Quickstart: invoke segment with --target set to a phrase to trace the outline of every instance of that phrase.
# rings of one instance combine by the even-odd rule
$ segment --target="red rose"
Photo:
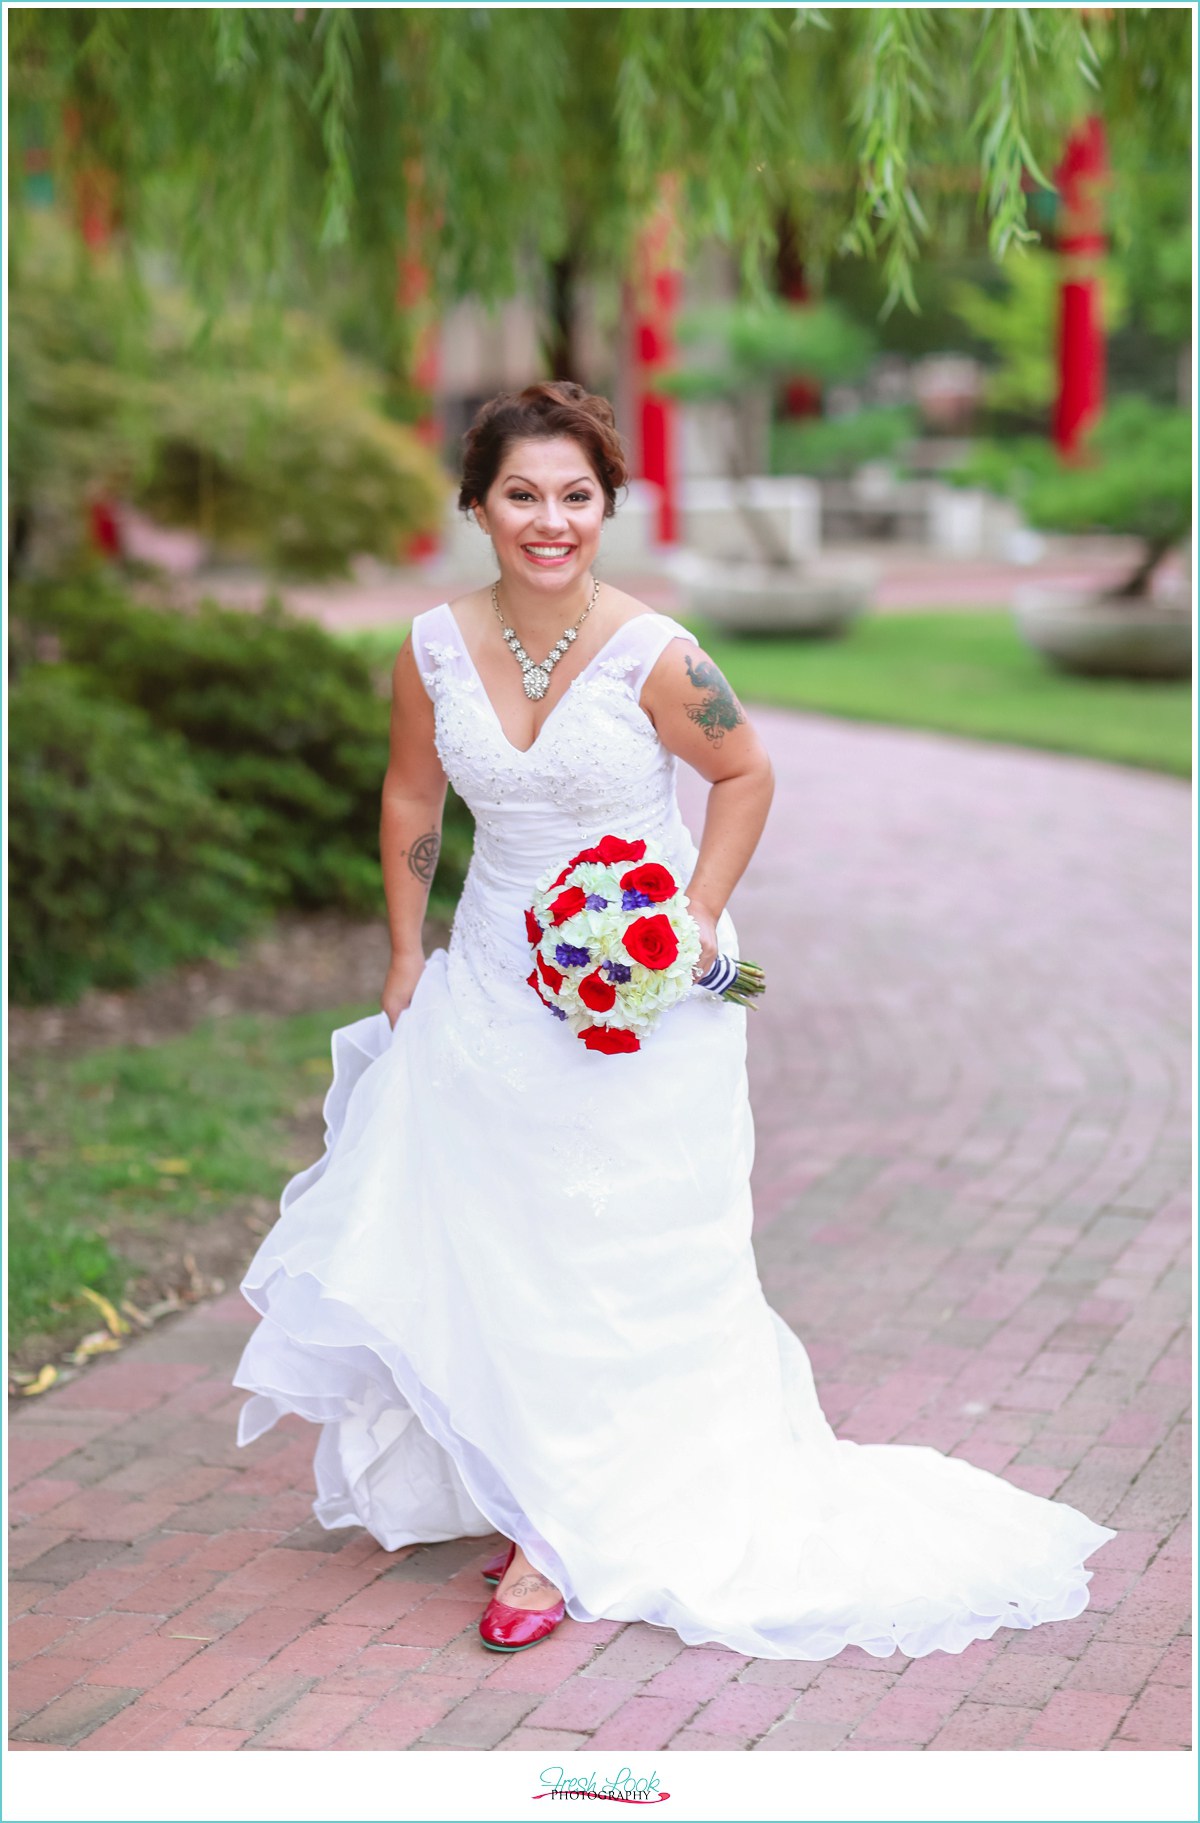
[[[553,925],[559,925],[585,907],[586,895],[581,887],[571,887],[560,894],[549,906]]]
[[[536,969],[526,979],[528,984],[532,988],[544,1005],[549,1006],[550,1004],[542,993],[538,983]]]
[[[597,1012],[605,1012],[612,1007],[616,999],[616,988],[603,977],[598,968],[580,980],[578,987],[579,997],[590,1010]]]
[[[543,934],[543,930],[536,918],[532,909],[526,909],[524,914],[527,939],[531,945],[540,941]]]
[[[613,1027],[591,1026],[582,1030],[578,1035],[588,1049],[608,1054],[628,1053],[640,1050],[640,1041],[633,1032]]]
[[[660,864],[650,862],[634,868],[620,878],[620,886],[624,889],[637,892],[654,902],[661,902],[671,897],[677,890],[676,882],[668,870]]]
[[[624,946],[633,959],[651,969],[658,970],[668,968],[678,956],[678,939],[669,919],[662,913],[636,919],[623,934]]]
[[[551,884],[549,890],[552,891],[566,879],[573,869],[575,865],[575,861],[571,861],[565,866],[557,877]]]
[[[545,961],[539,953],[537,957],[537,967],[543,980],[553,993],[557,993],[561,986],[564,978],[561,972]]]
[[[643,859],[646,849],[645,841],[640,839],[634,842],[629,842],[612,835],[606,835],[598,845],[595,852],[598,859],[605,865],[613,865],[622,861],[639,861]]]

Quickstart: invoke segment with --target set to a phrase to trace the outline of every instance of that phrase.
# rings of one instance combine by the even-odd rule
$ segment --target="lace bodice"
[[[514,748],[502,728],[447,603],[415,619],[411,635],[418,669],[435,706],[436,744],[448,777],[476,820],[476,857],[491,873],[526,889],[548,864],[616,827],[657,842],[676,843],[682,830],[675,798],[676,760],[661,742],[640,701],[641,688],[658,657],[673,637],[696,643],[694,636],[671,618],[650,611],[621,627],[558,699],[529,750]]]
[[[620,628],[559,697],[529,750],[517,749],[504,732],[447,603],[415,618],[411,635],[416,664],[435,708],[435,740],[446,774],[475,817],[475,843],[450,942],[453,977],[493,998],[514,985],[521,994],[530,963],[522,916],[538,876],[607,833],[645,837],[685,879],[694,865],[697,851],[676,804],[676,759],[660,740],[639,699],[644,682],[667,644],[675,637],[698,643],[689,631],[667,616],[648,611]]]

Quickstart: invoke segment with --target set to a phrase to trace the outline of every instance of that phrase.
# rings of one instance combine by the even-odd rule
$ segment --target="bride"
[[[702,942],[696,977],[738,944],[727,903],[759,840],[773,792],[770,759],[727,682],[687,629],[594,576],[602,532],[626,473],[611,406],[573,383],[540,383],[485,404],[466,436],[460,500],[494,544],[498,581],[417,616],[395,663],[390,759],[383,785],[380,845],[393,953],[377,1013],[334,1032],[324,1156],[290,1181],[242,1287],[260,1317],[235,1377],[247,1392],[238,1441],[249,1444],[289,1411],[318,1424],[314,1512],[325,1527],[364,1526],[385,1549],[499,1532],[509,1543],[481,1572],[497,1588],[478,1625],[484,1647],[518,1651],[548,1637],[563,1619],[643,1621],[753,1656],[827,1660],[852,1643],[877,1656],[961,1651],[976,1638],[1076,1616],[1088,1603],[1086,1559],[1116,1532],[927,1445],[860,1445],[836,1438],[820,1407],[805,1347],[764,1299],[751,1242],[753,1126],[746,1084],[746,1012],[696,984],[636,1053],[608,1056],[587,1048],[530,993],[525,913],[538,878],[607,834],[647,840],[684,882]],[[448,947],[423,958],[420,935],[449,779],[475,815],[475,846]],[[698,849],[675,804],[677,759],[694,766],[711,785]]]

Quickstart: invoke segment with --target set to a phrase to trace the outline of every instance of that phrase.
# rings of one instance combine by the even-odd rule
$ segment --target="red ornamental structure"
[[[1058,348],[1059,384],[1053,417],[1053,437],[1060,454],[1068,460],[1077,454],[1082,438],[1102,408],[1105,384],[1105,341],[1101,314],[1099,262],[1106,251],[1103,196],[1109,178],[1104,121],[1092,115],[1073,133],[1053,176],[1060,192],[1059,252],[1062,264]]]
[[[121,223],[115,174],[93,160],[79,165],[73,175],[71,194],[76,228],[91,254],[97,258],[109,248]],[[88,533],[91,549],[106,559],[118,560],[123,552],[118,502],[102,480],[96,484],[87,506]],[[83,115],[78,107],[68,103],[63,110],[64,132],[73,152],[78,152],[84,137]],[[26,166],[28,172],[46,175],[52,168],[48,153],[41,149],[27,154]],[[46,201],[53,200],[52,182]]]
[[[789,303],[799,305],[813,302],[812,294],[800,253],[798,236],[794,220],[789,212],[785,212],[780,223],[777,259],[777,279],[779,295]],[[801,375],[795,375],[784,382],[780,404],[781,415],[788,420],[821,415],[822,387],[820,381]]]
[[[676,212],[678,181],[669,177],[663,181],[659,205],[639,239],[632,279],[626,288],[626,311],[631,333],[632,405],[636,440],[635,465],[638,476],[654,484],[659,494],[657,535],[661,543],[675,543],[679,536],[675,401],[655,392],[655,378],[675,359],[674,326],[682,291],[682,271],[678,250]]]

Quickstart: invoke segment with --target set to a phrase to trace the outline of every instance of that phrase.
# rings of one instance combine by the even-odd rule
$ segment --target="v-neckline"
[[[472,655],[461,627],[448,601],[441,606],[452,624],[460,648],[501,737],[514,754],[525,756],[531,753],[541,740],[547,728],[576,685],[581,682],[625,628],[633,622],[655,613],[655,609],[647,609],[618,626],[582,669],[565,687],[561,696],[551,709],[527,748],[520,748],[509,738]]]

